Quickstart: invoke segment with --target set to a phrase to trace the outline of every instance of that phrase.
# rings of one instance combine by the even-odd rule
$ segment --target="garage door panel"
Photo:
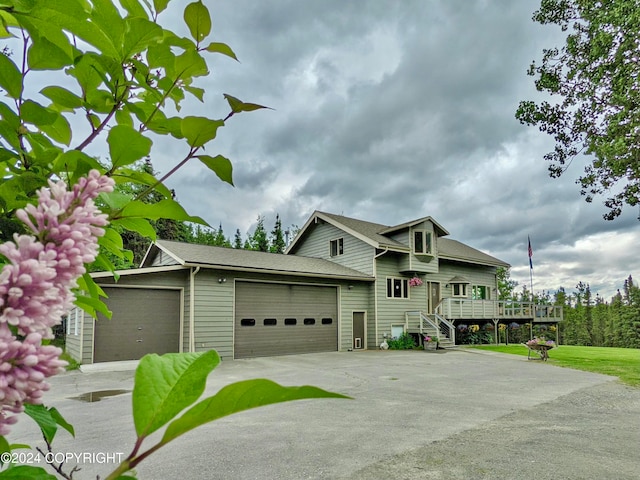
[[[113,315],[110,320],[100,314],[95,324],[94,345],[94,362],[126,360],[136,360],[148,353],[162,354],[179,351],[180,305],[180,292],[176,290],[160,289],[116,288],[103,287],[108,296],[106,303]]]
[[[337,319],[337,287],[243,282],[237,282],[236,288],[235,340],[234,344],[235,358],[337,351],[338,324]]]

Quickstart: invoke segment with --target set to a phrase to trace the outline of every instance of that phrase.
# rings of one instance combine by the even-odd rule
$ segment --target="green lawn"
[[[640,349],[636,349],[601,347],[571,346],[560,345],[560,347],[550,350],[548,362],[554,365],[616,376],[622,381],[627,384],[636,386],[640,385]],[[484,350],[527,356],[527,348],[522,345],[503,345],[495,346],[483,345],[472,347]]]

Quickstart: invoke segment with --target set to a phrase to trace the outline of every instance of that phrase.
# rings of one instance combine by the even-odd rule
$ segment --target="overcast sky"
[[[581,174],[585,159],[576,159],[562,179],[549,179],[544,154],[553,148],[552,139],[533,128],[520,125],[514,116],[519,100],[541,99],[526,71],[532,60],[541,58],[542,49],[558,45],[564,39],[557,28],[534,24],[530,17],[540,3],[532,0],[473,1],[387,0],[351,1],[247,0],[205,1],[213,16],[213,40],[228,43],[239,57],[240,63],[219,55],[210,57],[211,75],[198,84],[206,89],[205,103],[186,102],[181,114],[222,118],[229,112],[222,93],[274,108],[232,117],[207,149],[209,155],[223,154],[233,161],[235,188],[223,183],[203,167],[193,162],[168,181],[187,210],[217,227],[219,223],[230,238],[238,227],[244,236],[254,228],[257,215],[264,215],[266,229],[272,230],[277,211],[286,225],[303,224],[315,209],[390,225],[430,215],[450,232],[450,236],[512,264],[511,278],[529,287],[527,235],[532,237],[535,291],[554,291],[563,285],[570,293],[581,280],[608,299],[631,273],[640,278],[640,224],[637,210],[629,209],[615,222],[603,221],[602,199],[586,204],[574,180]],[[186,153],[182,145],[156,141],[153,152],[154,167],[164,174]]]

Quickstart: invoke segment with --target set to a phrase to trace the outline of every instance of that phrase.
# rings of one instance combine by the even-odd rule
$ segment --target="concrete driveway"
[[[610,479],[638,478],[640,437],[640,389],[625,386],[612,377],[562,368],[516,356],[462,349],[443,353],[411,351],[341,352],[243,360],[222,363],[210,376],[206,394],[212,394],[226,384],[243,379],[265,377],[286,385],[310,384],[352,396],[355,400],[311,400],[271,406],[231,416],[186,434],[142,463],[137,470],[140,479],[466,479]],[[96,371],[72,372],[53,379],[46,404],[57,407],[76,428],[75,441],[62,430],[56,443],[56,452],[84,455],[76,479],[103,478],[115,467],[98,461],[129,453],[135,440],[131,414],[131,393],[122,393],[92,403],[72,398],[92,391],[132,389],[133,371]],[[10,435],[11,441],[42,445],[38,432],[22,419]]]

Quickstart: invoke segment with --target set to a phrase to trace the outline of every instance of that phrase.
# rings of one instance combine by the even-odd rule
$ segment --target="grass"
[[[549,352],[549,363],[559,366],[615,376],[628,385],[640,386],[640,349],[603,347],[573,346],[563,345]],[[501,345],[495,346],[483,345],[472,347],[484,350],[527,356],[528,350],[522,345]]]
[[[60,356],[60,359],[68,362],[68,364],[66,367],[66,371],[70,371],[79,369],[80,367],[80,363],[70,356],[67,352],[63,352]]]

